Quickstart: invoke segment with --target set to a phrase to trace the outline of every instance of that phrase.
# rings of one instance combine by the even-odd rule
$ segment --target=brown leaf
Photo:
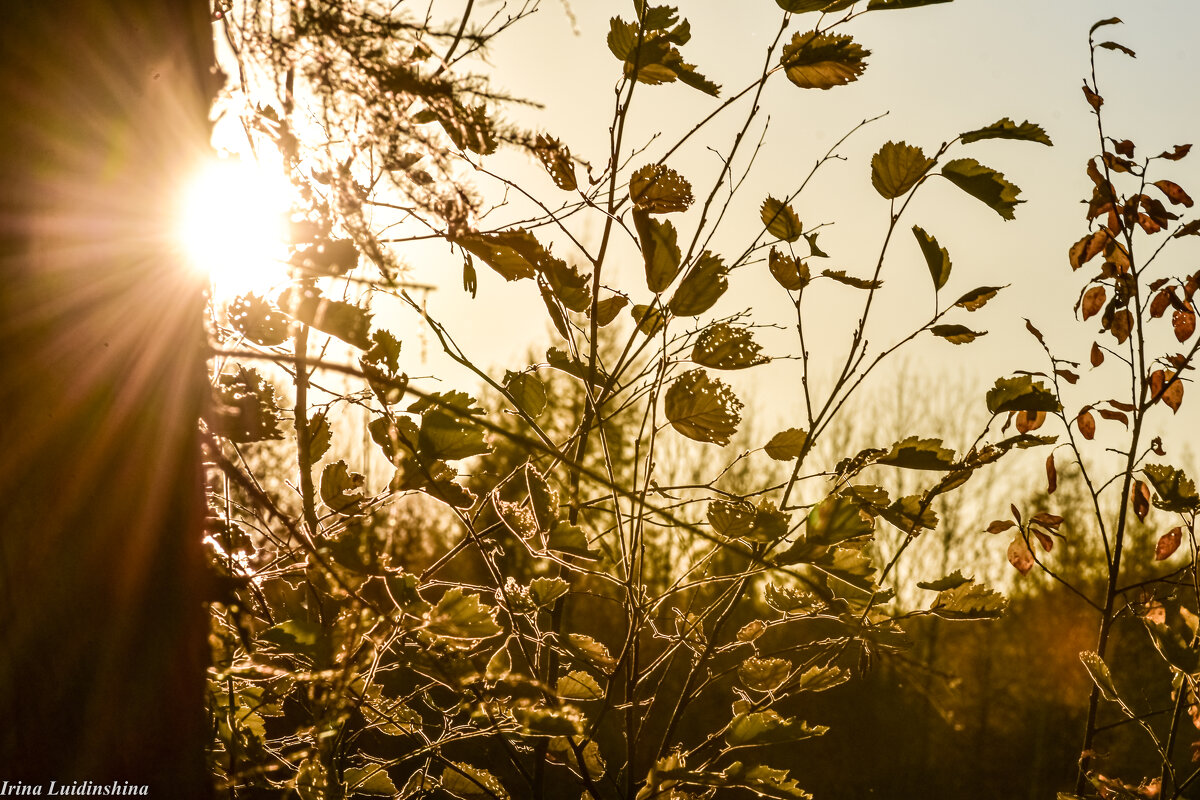
[[[1016,523],[1009,520],[995,520],[986,528],[986,532],[993,534],[997,534],[1010,529],[1016,526]]]
[[[1181,205],[1189,208],[1193,206],[1193,201],[1186,191],[1177,184],[1171,181],[1165,180],[1154,181],[1153,185],[1160,189],[1167,197],[1172,204]]]
[[[1113,145],[1116,152],[1128,158],[1134,158],[1134,143],[1129,140],[1121,140],[1119,141],[1114,141]]]
[[[1132,330],[1133,320],[1132,315],[1128,309],[1122,309],[1114,314],[1110,327],[1110,331],[1119,343],[1124,343],[1129,337]]]
[[[1156,544],[1155,555],[1155,561],[1163,561],[1170,557],[1180,546],[1182,539],[1182,527],[1175,527],[1161,537]]]
[[[1093,110],[1098,112],[1104,101],[1102,97],[1090,89],[1085,82],[1082,88],[1088,103],[1093,109]]]
[[[1157,157],[1173,161],[1177,161],[1185,157],[1193,146],[1190,144],[1184,144],[1182,145],[1175,145],[1173,150],[1169,152],[1163,152]]]
[[[1046,533],[1036,530],[1031,530],[1031,531],[1040,543],[1044,551],[1049,552],[1053,549],[1054,539]]]
[[[1150,504],[1150,492],[1148,487],[1143,481],[1137,480],[1131,490],[1131,498],[1134,512],[1140,521],[1144,522],[1149,512]]]
[[[1102,252],[1109,238],[1107,230],[1102,228],[1094,232],[1086,235],[1073,245],[1069,251],[1069,260],[1073,270],[1078,269],[1097,255]]]
[[[1026,319],[1026,328],[1044,347],[1045,343],[1044,338],[1041,332],[1034,326],[1030,320]]]
[[[1162,290],[1157,293],[1150,304],[1150,313],[1153,318],[1160,318],[1171,304],[1171,293],[1166,290]]]
[[[1093,367],[1098,367],[1104,362],[1104,356],[1103,352],[1096,342],[1094,342],[1090,352],[1090,362]]]
[[[1025,575],[1032,569],[1036,562],[1034,555],[1022,534],[1018,533],[1011,542],[1007,551],[1007,557],[1010,563],[1018,570],[1021,575]]]
[[[1100,416],[1108,420],[1121,422],[1123,424],[1128,427],[1128,416],[1122,412],[1105,409],[1097,409]]]
[[[1079,379],[1079,375],[1070,370],[1064,369],[1055,369],[1054,371],[1056,375],[1062,378],[1072,385],[1077,383]]]
[[[1014,504],[1010,504],[1010,510],[1014,518],[1017,522],[1019,524],[1022,518],[1020,513]]]
[[[1113,399],[1114,400],[1107,400],[1108,404],[1119,410],[1132,413],[1136,408],[1133,404]]]
[[[1043,411],[1032,412],[1026,411],[1020,411],[1016,416],[1016,427],[1019,433],[1024,434],[1028,433],[1041,427],[1045,420],[1047,414]]]
[[[1105,286],[1094,286],[1085,293],[1082,300],[1082,308],[1083,320],[1086,320],[1100,311],[1107,297]]]
[[[1077,424],[1080,432],[1086,440],[1093,440],[1095,433],[1095,423],[1094,419],[1089,411],[1083,409],[1077,417]]]
[[[1045,468],[1047,479],[1047,493],[1052,495],[1056,491],[1057,485],[1057,473],[1053,453],[1047,457],[1045,464]]]
[[[1064,521],[1064,517],[1043,511],[1039,511],[1030,519],[1030,523],[1040,525],[1050,530],[1055,531],[1061,526]]]
[[[1186,341],[1192,336],[1195,331],[1196,325],[1196,316],[1194,312],[1190,310],[1178,310],[1173,313],[1172,321],[1174,332],[1177,339],[1181,343]]]
[[[1183,381],[1179,379],[1171,380],[1176,377],[1174,373],[1167,373],[1165,377],[1167,381],[1172,381],[1167,386],[1162,398],[1164,403],[1172,409],[1173,413],[1178,412],[1182,402],[1184,391]]]
[[[1161,437],[1156,436],[1153,439],[1150,446],[1151,451],[1160,457],[1166,455],[1163,445]]]

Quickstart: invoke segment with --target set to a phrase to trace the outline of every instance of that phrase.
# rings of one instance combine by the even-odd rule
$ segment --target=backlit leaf
[[[1018,187],[1005,179],[1003,174],[982,165],[973,159],[966,158],[950,161],[942,167],[941,174],[967,193],[983,202],[1007,220],[1013,219],[1016,206],[1023,201],[1017,199],[1020,192]]]
[[[440,638],[457,640],[478,641],[501,633],[502,629],[495,621],[496,609],[481,604],[477,596],[465,594],[461,587],[452,587],[445,592],[437,602],[425,615],[425,630]]]
[[[913,8],[941,3],[952,2],[952,0],[870,0],[867,6],[868,10],[895,10]]]
[[[964,144],[987,139],[1009,139],[1036,142],[1049,146],[1053,144],[1043,128],[1039,125],[1026,121],[1018,125],[1008,117],[1004,117],[992,125],[965,133],[960,135],[960,141]]]
[[[764,448],[767,455],[777,461],[790,461],[799,457],[807,440],[807,432],[797,428],[789,428],[774,435]]]
[[[279,299],[280,306],[286,313],[319,330],[364,350],[368,350],[373,346],[370,334],[371,314],[352,304],[327,298],[314,288],[293,288],[284,292]]]
[[[959,620],[986,619],[1000,618],[1007,605],[1007,601],[1005,597],[986,586],[969,581],[958,586],[940,591],[930,607],[931,613],[944,619]]]
[[[372,764],[364,767],[348,767],[344,772],[344,778],[347,788],[353,792],[370,795],[379,795],[391,797],[397,793],[397,789],[387,771],[381,765]]]
[[[935,581],[919,581],[917,584],[918,588],[937,592],[941,592],[959,587],[973,582],[973,578],[965,577],[960,570],[955,570],[953,573]],[[1011,528],[1013,523],[1008,523]]]
[[[760,211],[760,217],[768,233],[780,240],[791,242],[798,241],[802,234],[802,225],[795,211],[788,204],[769,196],[762,204]]]
[[[458,460],[488,453],[491,449],[486,439],[484,430],[467,419],[451,412],[440,409],[431,409],[422,414],[418,443],[419,454],[426,460]]]
[[[628,298],[622,295],[614,295],[603,300],[600,300],[596,305],[596,321],[599,326],[605,326],[609,324],[618,316],[620,312],[629,302]]]
[[[448,762],[441,775],[441,788],[449,794],[461,800],[509,800],[510,796],[496,777],[486,770],[459,762]]]
[[[568,593],[569,585],[563,578],[553,578],[539,577],[531,581],[529,588],[530,599],[539,607],[547,607]]]
[[[1154,502],[1155,506],[1169,512],[1184,513],[1197,509],[1200,505],[1200,499],[1193,481],[1182,471],[1168,465],[1147,464],[1142,470],[1149,480],[1158,496]]]
[[[547,403],[547,393],[545,387],[539,379],[533,373],[517,373],[507,372],[504,386],[514,404],[522,411],[530,417],[538,417],[544,410]]]
[[[1080,653],[1080,659],[1087,670],[1093,681],[1100,690],[1103,698],[1111,702],[1115,702],[1119,699],[1110,670],[1101,657],[1095,651],[1085,651]]]
[[[330,509],[340,514],[354,514],[360,512],[364,500],[365,476],[350,472],[344,459],[329,464],[323,469],[320,488],[321,498]]]
[[[989,413],[996,414],[1012,411],[1039,411],[1058,412],[1061,407],[1055,394],[1040,381],[1035,382],[1030,375],[1022,375],[1009,378],[1002,378],[997,380],[993,389],[989,390],[986,400]]]
[[[997,295],[999,291],[1006,287],[986,286],[982,286],[968,292],[958,299],[953,305],[965,309],[969,312],[973,312],[981,308],[989,301]]]
[[[289,331],[289,321],[286,315],[267,302],[265,298],[256,294],[248,294],[237,297],[228,307],[227,316],[233,327],[248,339],[263,346],[278,346],[287,340]]]
[[[869,280],[847,275],[845,271],[841,270],[827,270],[822,270],[822,275],[842,284],[855,288],[867,290],[880,288],[883,282],[880,280]]]
[[[675,380],[667,390],[664,408],[667,419],[675,430],[687,437],[700,442],[711,442],[726,446],[740,423],[742,404],[729,387],[719,380],[710,378],[703,369],[692,369]]]
[[[534,151],[546,170],[550,175],[556,186],[567,191],[573,191],[578,188],[578,184],[573,163],[569,149],[558,140],[543,134],[538,134],[535,141]]]
[[[697,316],[710,309],[728,288],[728,270],[721,258],[712,254],[708,251],[704,251],[698,260],[687,272],[669,303],[670,311],[679,317]]]
[[[825,726],[810,726],[807,722],[781,716],[773,710],[769,709],[759,712],[750,712],[744,711],[736,715],[730,723],[725,738],[726,743],[732,747],[754,744],[759,745],[799,741],[823,734],[829,729]]]
[[[571,671],[560,677],[556,685],[556,694],[562,699],[585,701],[603,699],[605,694],[597,681],[589,673],[582,671]]]
[[[1036,563],[1035,557],[1023,535],[1019,531],[1014,537],[1007,550],[1007,556],[1010,563],[1023,575],[1028,573]]]
[[[639,331],[647,336],[652,336],[661,331],[666,323],[666,317],[660,309],[649,305],[640,304],[630,307],[630,313]]]
[[[804,542],[809,545],[830,546],[846,541],[870,536],[874,529],[874,521],[862,508],[859,502],[844,494],[830,495],[816,505],[809,514],[805,530]]]
[[[872,184],[879,194],[886,199],[894,199],[906,194],[928,171],[935,161],[926,157],[920,148],[903,142],[898,143],[889,141],[873,156],[871,163],[871,178]]]
[[[629,184],[630,197],[636,207],[652,213],[680,212],[685,210],[694,202],[690,183],[675,171],[661,164],[648,164],[639,169],[631,176]]]
[[[761,347],[753,339],[751,331],[747,328],[732,326],[726,323],[717,323],[703,329],[692,350],[692,361],[712,368],[733,370],[746,368],[769,362],[769,358],[761,354]]]
[[[738,666],[738,676],[743,685],[752,691],[767,693],[773,691],[783,684],[791,672],[792,668],[791,662],[782,658],[761,658],[749,657]]]
[[[534,277],[552,257],[534,236],[525,229],[517,229],[487,234],[474,233],[461,236],[453,241],[485,262],[508,281]]]
[[[1103,306],[1106,299],[1106,290],[1104,286],[1093,286],[1085,292],[1081,302],[1081,307],[1082,317],[1085,321],[1092,316],[1098,313]]]
[[[318,412],[309,418],[306,426],[309,440],[308,460],[310,464],[316,464],[330,448],[332,432],[329,420],[326,412]]]
[[[913,225],[912,232],[917,240],[930,272],[936,290],[940,290],[946,284],[951,272],[951,261],[947,250],[939,245],[936,239],[918,226]]]
[[[811,279],[807,265],[802,261],[797,262],[795,258],[772,247],[770,251],[768,260],[770,272],[777,282],[784,288],[791,291],[798,291],[809,283]]]
[[[554,294],[565,307],[576,312],[583,312],[591,308],[591,274],[582,274],[573,266],[552,256],[542,261],[543,274]]]
[[[856,0],[776,0],[778,6],[789,13],[802,13],[816,11],[833,12],[850,6]]]
[[[568,648],[576,655],[597,666],[606,673],[611,673],[617,663],[611,656],[607,647],[602,643],[585,634],[569,633],[566,638]]]
[[[1180,546],[1182,541],[1182,528],[1178,526],[1161,536],[1156,545],[1155,554],[1155,561],[1167,560]]]
[[[955,324],[939,325],[930,327],[930,332],[934,335],[944,339],[954,344],[964,344],[972,342],[980,336],[986,335],[986,331],[976,332],[964,326]]]
[[[578,525],[574,525],[564,520],[559,520],[551,531],[547,541],[547,547],[551,550],[568,554],[583,559],[593,561],[598,559],[597,553],[591,549],[586,534]]]
[[[850,36],[822,33],[814,31],[796,33],[789,44],[782,50],[781,63],[789,80],[798,87],[826,89],[856,81],[865,69],[867,56],[871,53],[854,42]]]
[[[942,446],[942,440],[935,438],[921,438],[910,436],[894,444],[886,455],[879,457],[876,463],[911,469],[934,470],[950,470],[955,464],[955,452]]]
[[[635,208],[632,215],[640,241],[648,289],[657,294],[665,290],[678,275],[681,264],[681,252],[677,242],[677,233],[671,222],[655,220],[646,209]]]

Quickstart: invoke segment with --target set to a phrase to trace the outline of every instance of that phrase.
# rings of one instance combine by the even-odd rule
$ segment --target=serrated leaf
[[[965,144],[987,139],[1005,139],[1035,142],[1049,146],[1053,144],[1043,128],[1039,125],[1026,121],[1018,125],[1007,116],[990,125],[960,135],[960,141]]]
[[[671,384],[666,393],[664,408],[666,417],[674,429],[683,435],[696,441],[727,445],[741,420],[742,404],[729,387],[717,379],[710,378],[704,370],[697,368],[684,373]]]
[[[799,457],[807,440],[807,432],[797,428],[789,428],[774,435],[764,448],[767,455],[775,461],[790,461]]]
[[[941,174],[964,191],[984,203],[1006,220],[1014,219],[1016,206],[1023,201],[1017,199],[1021,189],[1004,178],[1003,174],[982,165],[973,159],[966,158],[950,161],[942,167]]]
[[[530,583],[529,592],[531,600],[539,607],[547,607],[569,592],[569,584],[561,578],[543,578],[536,578]]]
[[[761,712],[743,712],[736,715],[730,723],[725,738],[726,743],[732,747],[793,742],[821,735],[829,730],[826,726],[811,726],[807,722],[781,716],[773,710],[768,709]]]
[[[791,291],[797,291],[803,288],[810,282],[811,278],[807,264],[781,252],[773,246],[770,251],[768,260],[770,272],[777,282],[784,288]]]
[[[844,285],[863,290],[879,289],[883,284],[882,280],[877,280],[864,279],[848,275],[844,270],[831,270],[827,269],[822,271],[822,275]]]
[[[762,500],[757,507],[746,501],[715,500],[708,505],[706,516],[714,531],[723,536],[732,539],[745,539],[762,542],[773,542],[782,538],[787,534],[790,521],[790,516],[782,512],[770,500]]]
[[[956,588],[973,582],[973,578],[963,576],[961,570],[955,570],[954,572],[936,581],[919,581],[917,584],[918,588],[933,591],[940,592]],[[1008,522],[1006,527],[1012,527],[1014,523]]]
[[[1103,698],[1111,702],[1118,702],[1118,694],[1110,670],[1101,657],[1095,651],[1085,651],[1080,653],[1080,659],[1094,682],[1100,690]]]
[[[310,662],[316,664],[323,660],[322,655],[327,654],[328,642],[320,624],[302,619],[290,619],[272,626],[264,631],[257,637],[259,641],[270,643],[277,652],[303,656]]]
[[[547,404],[547,393],[545,387],[539,379],[532,373],[517,373],[507,372],[504,386],[514,405],[529,416],[535,418],[543,412]]]
[[[810,511],[805,530],[804,543],[810,546],[816,545],[826,547],[850,540],[870,536],[874,530],[874,519],[864,511],[857,500],[845,494],[827,496]]]
[[[558,491],[552,487],[546,479],[532,465],[527,464],[523,471],[526,486],[529,495],[531,508],[537,526],[540,531],[548,532],[555,526],[558,516],[560,499]]]
[[[344,779],[348,790],[355,793],[374,795],[381,795],[389,797],[396,795],[398,791],[387,771],[381,765],[371,764],[363,767],[349,767],[344,772]]]
[[[622,295],[614,295],[596,303],[595,319],[598,325],[602,327],[608,325],[618,316],[620,312],[629,302],[628,298]]]
[[[1061,410],[1061,405],[1051,389],[1047,388],[1041,381],[1034,381],[1030,375],[1021,375],[1010,378],[1002,378],[997,380],[993,389],[989,390],[986,400],[988,409],[993,415],[1012,411],[1037,411],[1056,412]]]
[[[939,245],[936,239],[918,226],[913,225],[912,232],[917,240],[930,272],[936,290],[940,290],[946,284],[951,272],[951,261],[947,250]]]
[[[437,460],[457,460],[491,452],[491,448],[486,439],[484,430],[466,419],[440,409],[431,409],[422,414],[418,440],[418,452],[422,458],[430,461]]]
[[[316,464],[328,451],[331,445],[332,437],[331,426],[326,412],[319,412],[310,417],[306,425],[309,441],[309,447],[308,458],[309,464]]]
[[[692,359],[695,363],[718,369],[735,370],[756,366],[771,361],[768,357],[761,355],[761,348],[753,339],[751,331],[744,327],[737,327],[724,323],[716,323],[705,328],[697,339],[692,352]]]
[[[956,324],[950,324],[946,325],[938,325],[930,327],[930,332],[937,337],[942,338],[956,345],[971,343],[981,336],[986,335],[986,331],[974,331],[964,326]]]
[[[650,211],[636,207],[631,214],[639,237],[644,262],[647,285],[650,290],[657,294],[668,288],[678,275],[681,265],[681,252],[677,242],[677,231],[669,221],[658,221],[650,216]]]
[[[574,166],[569,149],[557,139],[538,133],[533,150],[556,185],[561,189],[574,192],[578,187]]]
[[[720,257],[714,255],[708,251],[704,251],[696,262],[687,272],[669,303],[671,312],[680,317],[697,316],[709,310],[728,289],[728,270]]]
[[[871,178],[872,184],[879,194],[886,199],[895,199],[907,193],[928,171],[935,162],[926,157],[920,148],[906,143],[888,141],[871,159]]]
[[[577,670],[569,672],[559,678],[556,687],[556,693],[561,699],[587,701],[604,699],[605,693],[597,681],[589,673]]]
[[[1147,464],[1142,470],[1153,486],[1158,496],[1154,502],[1155,506],[1169,512],[1184,513],[1200,508],[1200,499],[1194,483],[1184,472],[1169,465]]]
[[[425,615],[425,630],[440,638],[456,640],[479,641],[501,633],[502,629],[495,621],[496,609],[481,604],[477,596],[465,594],[461,587],[453,587],[445,592],[437,602]]]
[[[666,324],[667,318],[659,308],[648,305],[640,304],[630,307],[630,314],[640,332],[647,336],[653,336],[662,330]]]
[[[817,240],[819,233],[817,230],[803,235],[809,247],[811,257],[828,258],[828,254],[821,249],[817,244]]]
[[[314,328],[364,350],[369,350],[373,344],[370,333],[372,315],[363,309],[351,304],[326,298],[317,289],[292,287],[280,296],[279,303],[282,310]]]
[[[566,308],[576,312],[583,312],[591,308],[591,274],[582,274],[574,267],[559,259],[549,256],[542,264],[543,276],[555,295]]]
[[[848,681],[850,677],[849,672],[832,665],[827,666],[813,666],[800,675],[799,679],[794,685],[794,689],[798,691],[821,692],[826,691]]]
[[[289,332],[289,320],[285,315],[269,303],[261,295],[249,294],[239,296],[228,306],[227,313],[228,318],[233,327],[248,339],[263,346],[276,346],[286,342]]]
[[[684,211],[694,202],[690,183],[675,171],[661,164],[648,164],[637,170],[631,177],[629,183],[630,197],[636,207],[651,213],[667,213]]]
[[[803,232],[801,223],[794,209],[789,205],[773,197],[768,197],[762,204],[760,210],[760,217],[768,233],[780,240],[791,242],[798,241]]]
[[[866,59],[871,53],[853,41],[850,36],[822,33],[812,31],[796,33],[789,44],[783,48],[780,61],[790,82],[801,88],[827,89],[855,81],[866,68]]]
[[[920,438],[916,436],[911,436],[893,444],[888,453],[878,458],[875,463],[884,464],[909,469],[936,470],[946,471],[955,466],[955,452],[942,446],[942,440],[935,438]]]
[[[745,659],[737,668],[739,679],[744,686],[752,691],[768,693],[780,687],[791,673],[792,665],[790,661],[782,658],[761,658],[752,657]]]
[[[597,560],[598,556],[590,547],[586,534],[578,525],[574,525],[564,520],[559,520],[554,526],[550,533],[547,542],[548,549],[567,554],[586,560]]]
[[[993,619],[999,618],[1007,606],[1007,601],[1004,596],[983,585],[968,581],[959,585],[941,590],[930,606],[930,611],[935,615],[945,619],[958,620]]]
[[[496,777],[489,771],[463,763],[450,761],[443,770],[441,776],[441,788],[451,795],[462,800],[509,800],[510,796]]]
[[[492,682],[504,680],[511,673],[512,665],[511,655],[508,650],[507,641],[490,657],[485,669],[484,674],[485,679]]]
[[[605,774],[606,764],[602,756],[599,745],[595,740],[585,741],[582,736],[556,736],[549,741],[548,754],[552,761],[566,764],[578,775],[582,775],[576,750],[582,751],[583,764],[587,774],[593,781],[597,781]]]
[[[540,243],[533,234],[521,228],[486,234],[473,233],[460,236],[454,242],[485,262],[508,281],[530,278],[543,271],[554,258]]]
[[[280,419],[280,410],[276,404],[274,386],[263,378],[255,369],[239,366],[234,374],[223,373],[219,376],[214,387],[213,403],[206,417],[217,433],[233,442],[249,442],[282,439],[283,435],[278,426]]]
[[[999,291],[1006,287],[983,286],[972,290],[966,293],[955,302],[954,306],[966,309],[969,312],[973,312],[981,308],[989,301],[997,295]]]
[[[365,498],[365,475],[349,472],[345,460],[339,460],[325,466],[322,472],[320,491],[323,502],[332,510],[340,514],[349,515],[359,513]]]
[[[938,523],[938,518],[928,498],[921,494],[903,496],[879,511],[879,515],[900,530],[908,534],[917,534],[923,529],[935,529]],[[954,476],[949,476],[938,486],[944,486],[947,480],[951,480]]]
[[[604,644],[584,634],[571,633],[567,635],[567,646],[574,654],[595,665],[607,674],[611,674],[616,665],[616,661],[612,658],[608,649]]]

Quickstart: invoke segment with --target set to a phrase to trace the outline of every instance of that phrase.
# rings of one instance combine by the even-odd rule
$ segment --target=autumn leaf
[[[1187,341],[1194,333],[1196,328],[1196,314],[1191,309],[1186,310],[1176,310],[1173,315],[1172,320],[1173,330],[1177,340],[1182,343]]]
[[[1045,468],[1047,479],[1047,494],[1051,495],[1056,491],[1057,485],[1057,472],[1053,452],[1047,458],[1045,464]]]
[[[705,250],[696,262],[686,273],[668,304],[671,312],[681,317],[697,316],[710,309],[728,288],[728,269],[720,257]]]
[[[694,369],[678,377],[667,390],[665,401],[665,414],[672,427],[681,434],[696,441],[727,445],[741,420],[742,403],[723,382],[709,377],[703,369]]]
[[[927,158],[919,147],[909,145],[902,141],[898,143],[889,141],[873,156],[871,163],[871,176],[872,184],[880,195],[886,199],[895,199],[907,193],[928,171],[935,162],[931,159]]]
[[[791,242],[798,241],[802,234],[802,225],[796,213],[791,206],[772,197],[768,197],[762,204],[760,211],[760,217],[768,233],[780,240]]]
[[[764,448],[768,456],[774,460],[781,461],[790,461],[799,457],[807,439],[807,432],[797,428],[789,428],[774,435]]]
[[[1026,121],[1018,125],[1008,117],[1004,117],[991,125],[959,135],[960,141],[965,144],[987,139],[1007,139],[1029,141],[1051,146],[1053,143],[1043,128],[1039,125]]]
[[[1081,304],[1082,317],[1085,321],[1092,316],[1098,313],[1103,306],[1107,296],[1105,287],[1101,286],[1094,286],[1085,292]]]
[[[855,81],[866,68],[866,58],[871,53],[852,41],[851,36],[823,33],[814,30],[796,33],[789,44],[784,47],[780,61],[789,80],[798,87],[827,89]]]
[[[690,183],[674,170],[660,164],[648,164],[637,170],[631,177],[629,183],[630,197],[636,207],[644,209],[651,213],[667,213],[684,211],[694,202]]]
[[[1155,181],[1152,185],[1158,188],[1165,194],[1172,204],[1181,205],[1188,208],[1193,207],[1193,200],[1179,185],[1171,181],[1165,180]]]
[[[1025,201],[1017,200],[1020,191],[1019,187],[1007,180],[1003,174],[987,167],[972,159],[966,158],[950,161],[942,167],[941,174],[965,192],[984,203],[1006,220],[1014,219],[1016,206]]]
[[[726,323],[716,323],[704,329],[697,339],[692,352],[692,360],[701,365],[719,369],[737,370],[769,362],[769,358],[762,355],[760,345],[754,341],[751,331],[745,327],[733,326]]]
[[[1144,482],[1137,480],[1131,488],[1131,499],[1134,512],[1140,521],[1144,522],[1150,507],[1150,492],[1148,487]]]
[[[768,257],[769,270],[779,285],[790,291],[797,291],[804,288],[811,280],[810,272],[805,262],[799,261],[787,254],[782,253],[776,248],[772,247]]]
[[[1007,557],[1009,561],[1018,571],[1022,575],[1027,574],[1036,563],[1036,559],[1023,535],[1019,531],[1010,543],[1007,552]]]
[[[947,250],[939,245],[936,239],[914,224],[912,231],[917,240],[930,272],[936,290],[940,290],[948,280],[951,270],[951,261]]]
[[[1155,552],[1155,561],[1163,561],[1170,557],[1180,546],[1182,539],[1182,528],[1177,526],[1162,536],[1161,536],[1156,545]]]

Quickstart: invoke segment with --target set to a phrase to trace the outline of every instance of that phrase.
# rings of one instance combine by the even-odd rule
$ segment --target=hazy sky
[[[1025,142],[988,141],[951,151],[999,170],[1023,189],[1015,221],[1007,221],[945,181],[931,181],[908,211],[891,248],[879,302],[891,311],[868,329],[874,349],[925,321],[934,307],[930,278],[909,229],[919,223],[948,249],[954,264],[944,303],[981,284],[1012,285],[977,314],[957,313],[945,320],[992,333],[961,348],[925,335],[911,355],[938,371],[961,371],[985,384],[1017,368],[1043,369],[1044,361],[1020,318],[1029,316],[1068,357],[1084,361],[1098,325],[1072,322],[1069,310],[1086,278],[1069,270],[1066,249],[1087,230],[1080,201],[1091,192],[1083,167],[1096,146],[1096,127],[1079,87],[1087,70],[1087,32],[1093,21],[1121,15],[1126,22],[1099,32],[1136,50],[1137,60],[1106,50],[1099,57],[1101,91],[1107,99],[1107,133],[1135,140],[1146,155],[1200,137],[1200,112],[1193,83],[1200,70],[1200,5],[1193,0],[961,0],[925,8],[867,14],[843,30],[872,52],[867,70],[857,83],[827,91],[800,90],[778,74],[767,87],[751,136],[771,117],[765,145],[713,244],[717,252],[740,253],[760,228],[757,210],[764,196],[793,193],[813,163],[837,138],[866,116],[889,115],[860,131],[840,151],[848,160],[827,165],[794,205],[807,228],[830,222],[819,242],[832,258],[812,264],[869,277],[886,227],[888,205],[870,185],[870,156],[887,140],[904,140],[932,152],[946,139],[1004,117],[1040,123],[1056,143],[1053,149]],[[633,16],[632,2],[569,2],[573,23],[562,0],[542,0],[538,13],[497,40],[489,56],[499,87],[544,104],[544,109],[509,109],[508,119],[559,137],[599,170],[606,157],[614,87],[621,67],[604,45],[610,15]],[[463,295],[456,259],[416,257],[417,278],[445,286],[430,298],[430,310],[449,324],[468,353],[498,367],[522,367],[526,343],[548,343],[548,325],[535,288],[528,280],[509,285],[481,264],[478,300]],[[692,22],[693,39],[682,52],[730,96],[753,80],[762,68],[763,49],[777,31],[783,14],[772,0],[684,2],[679,12]],[[650,146],[638,163],[651,161],[719,102],[681,84],[637,87],[627,146]],[[794,312],[761,263],[733,273],[730,290],[714,311],[724,314],[752,306],[756,321],[791,326]],[[842,356],[846,329],[859,315],[863,292],[828,285],[810,310],[818,366]],[[669,161],[703,195],[721,166],[709,147],[724,151],[747,112],[744,101]],[[551,201],[564,197],[526,156],[501,153],[489,159],[488,167],[521,177],[534,192]],[[737,378],[745,391],[794,385],[795,362],[784,362]],[[647,300],[636,251],[626,245],[605,283],[640,287]],[[1200,195],[1200,152],[1160,173]],[[794,333],[760,336],[773,355],[795,354]],[[596,240],[602,221],[596,217],[577,229],[586,242]],[[672,216],[684,240],[695,225],[693,213]],[[1195,270],[1198,249],[1190,242],[1174,249]],[[788,33],[811,28],[817,14],[795,17]],[[561,240],[554,253],[580,263]],[[499,4],[484,3],[480,13],[494,11]]]

